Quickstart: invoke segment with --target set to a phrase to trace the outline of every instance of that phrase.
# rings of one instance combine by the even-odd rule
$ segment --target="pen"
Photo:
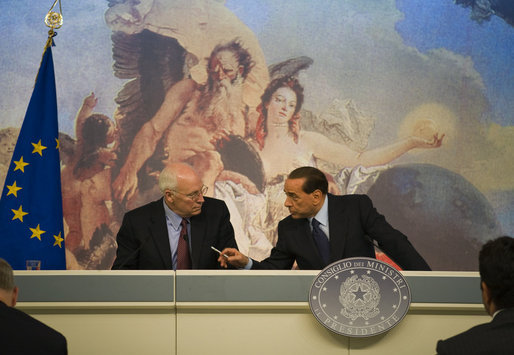
[[[213,246],[211,246],[211,250],[212,249],[221,255],[222,255],[226,258],[227,258],[229,257],[225,254],[224,254],[219,250]]]

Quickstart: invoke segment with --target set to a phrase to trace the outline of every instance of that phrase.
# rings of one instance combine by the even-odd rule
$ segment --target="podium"
[[[70,354],[177,354],[317,354],[434,354],[437,340],[446,338],[478,324],[490,321],[481,304],[480,281],[478,272],[402,272],[412,292],[412,302],[408,313],[401,323],[386,333],[367,338],[350,338],[333,333],[321,325],[311,313],[307,300],[311,284],[318,271],[246,271],[242,270],[138,271],[71,271],[15,271],[15,281],[20,289],[17,307],[58,330],[66,336]]]

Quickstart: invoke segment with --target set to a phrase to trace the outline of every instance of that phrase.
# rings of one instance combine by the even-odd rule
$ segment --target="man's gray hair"
[[[15,288],[13,270],[9,263],[3,259],[1,257],[0,260],[0,289],[7,290],[5,291],[10,291],[14,289]]]
[[[164,194],[167,189],[174,190],[176,189],[177,185],[177,176],[176,172],[172,169],[165,167],[161,172],[159,178],[159,187],[160,191]]]

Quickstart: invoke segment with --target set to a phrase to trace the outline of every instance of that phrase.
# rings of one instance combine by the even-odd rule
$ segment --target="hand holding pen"
[[[222,267],[227,268],[229,264],[237,268],[243,268],[249,263],[249,258],[234,248],[226,248],[222,251],[220,251],[211,245],[211,249],[215,250],[219,254],[218,261]]]

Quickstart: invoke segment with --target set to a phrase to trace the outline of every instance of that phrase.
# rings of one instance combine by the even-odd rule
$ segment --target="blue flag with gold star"
[[[15,270],[35,269],[53,270],[66,268],[64,241],[61,185],[58,132],[57,101],[51,45],[45,49],[34,88],[11,161],[0,200],[0,256],[9,262]]]

